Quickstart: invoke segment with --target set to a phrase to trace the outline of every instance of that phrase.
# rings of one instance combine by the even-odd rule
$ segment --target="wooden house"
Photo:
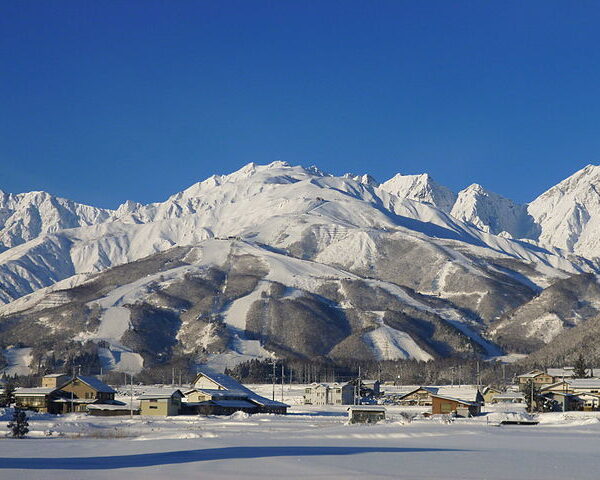
[[[173,391],[167,391],[160,393],[144,394],[139,397],[140,403],[140,414],[143,415],[166,416],[171,416],[178,415],[181,410],[182,400],[184,396],[182,392],[178,389]]]
[[[477,402],[469,401],[457,398],[443,396],[438,394],[432,394],[432,407],[431,414],[453,414],[462,417],[470,417],[479,415],[481,412],[481,403]]]
[[[554,377],[540,370],[536,369],[521,375],[517,377],[519,385],[523,385],[528,383],[530,381],[539,386],[548,385],[554,383]]]
[[[89,376],[77,376],[69,380],[59,388],[62,394],[60,399],[55,400],[55,403],[61,403],[60,413],[77,412],[87,412],[87,405],[99,403],[115,404],[114,398],[116,391],[96,378]]]
[[[55,388],[43,387],[35,387],[33,388],[17,388],[15,391],[15,403],[16,407],[43,413],[61,413],[61,406],[55,402],[60,398],[60,393]]]
[[[427,406],[431,406],[432,402],[432,394],[437,393],[437,388],[431,387],[423,387],[421,386],[405,394],[398,399],[396,403],[403,405]]]

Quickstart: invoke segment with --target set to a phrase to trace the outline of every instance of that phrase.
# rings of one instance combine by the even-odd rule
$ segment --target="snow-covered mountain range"
[[[61,362],[82,348],[90,361],[118,370],[142,368],[182,358],[224,366],[245,360],[273,355],[300,358],[427,358],[472,353],[490,356],[502,354],[494,336],[510,352],[510,338],[525,330],[540,338],[527,344],[534,349],[574,325],[571,312],[552,312],[560,317],[560,329],[554,317],[544,316],[543,291],[576,275],[575,289],[585,289],[587,301],[594,303],[597,289],[589,287],[600,267],[598,237],[600,202],[598,195],[600,167],[588,166],[527,205],[519,205],[475,184],[456,194],[427,175],[397,175],[380,185],[368,175],[332,176],[317,170],[277,162],[267,165],[249,164],[231,175],[213,176],[159,203],[144,205],[128,201],[115,210],[93,208],[40,192],[0,195],[0,318],[0,344],[7,358],[36,358],[40,362]],[[529,329],[517,321],[529,302],[535,302],[538,322]],[[556,333],[550,338],[544,330],[545,317]],[[584,319],[597,313],[594,308],[582,310]],[[28,357],[15,351],[16,345],[27,350]]]

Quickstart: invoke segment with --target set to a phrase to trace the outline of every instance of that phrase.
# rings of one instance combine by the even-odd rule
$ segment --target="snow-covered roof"
[[[347,407],[347,411],[366,411],[381,412],[385,412],[386,410],[387,409],[383,406],[377,405],[358,405],[354,406]]]
[[[570,379],[566,381],[569,386],[574,389],[581,388],[596,388],[600,389],[600,378],[584,378],[582,379]]]
[[[89,411],[90,410],[126,410],[128,411],[132,409],[128,405],[124,403],[118,404],[113,404],[99,403],[97,404],[91,404],[87,407]],[[133,408],[133,412],[139,410],[139,408]]]
[[[171,398],[176,395],[183,397],[183,393],[178,389],[173,390],[169,391],[168,390],[160,393],[152,393],[144,394],[138,397],[139,400],[144,400],[163,399],[167,399]]]
[[[230,376],[222,373],[215,372],[207,368],[203,368],[198,371],[198,376],[204,376],[228,391],[239,395],[248,399],[253,402],[262,406],[283,407],[290,407],[287,404],[269,399],[261,396],[252,391]],[[194,384],[199,379],[197,378]]]
[[[38,395],[47,395],[55,391],[55,388],[45,387],[38,387],[26,388],[20,387],[15,389],[15,395],[27,395],[31,396]]]
[[[444,395],[437,394],[433,394],[432,397],[441,398],[447,400],[455,401],[459,403],[471,406],[476,406],[479,404],[476,402],[469,401],[459,398],[457,398]]]
[[[542,374],[544,374],[544,372],[540,370],[533,370],[531,371],[521,375],[519,375],[519,378],[534,378]]]
[[[95,377],[91,376],[77,376],[76,378],[85,383],[96,391],[104,393],[117,393],[116,391]]]
[[[54,374],[48,374],[43,376],[43,378],[56,378],[60,377],[67,376],[66,374],[62,373],[56,373]]]

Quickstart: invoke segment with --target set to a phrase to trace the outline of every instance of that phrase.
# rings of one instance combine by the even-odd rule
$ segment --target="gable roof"
[[[544,373],[543,371],[536,369],[534,369],[534,370],[518,376],[520,378],[534,378]]]
[[[458,403],[470,406],[476,406],[480,405],[476,402],[473,402],[465,400],[458,398],[447,396],[446,395],[432,394],[432,397],[439,398],[447,400],[454,401]]]
[[[95,377],[91,376],[79,376],[69,379],[68,381],[62,384],[60,388],[62,388],[67,385],[71,383],[75,378],[82,382],[86,384],[90,387],[98,392],[107,393],[116,393],[116,391]]]
[[[201,376],[203,376],[211,380],[226,390],[232,393],[238,394],[262,406],[285,407],[290,407],[287,404],[269,399],[261,396],[252,391],[230,376],[223,373],[215,372],[205,367],[198,370],[198,374],[193,383],[195,385]]]
[[[433,387],[427,387],[421,386],[417,388],[400,396],[400,400],[421,390],[424,390],[431,394],[437,393],[438,389],[439,388]]]
[[[181,398],[184,396],[180,389],[169,391],[169,390],[159,393],[152,393],[144,394],[138,397],[139,400],[143,400],[164,399],[169,399],[175,396],[179,396]]]

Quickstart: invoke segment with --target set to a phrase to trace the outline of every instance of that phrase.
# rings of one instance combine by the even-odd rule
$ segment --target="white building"
[[[304,399],[304,404],[317,405],[350,405],[354,403],[354,386],[349,383],[336,383],[313,383],[305,388]]]

